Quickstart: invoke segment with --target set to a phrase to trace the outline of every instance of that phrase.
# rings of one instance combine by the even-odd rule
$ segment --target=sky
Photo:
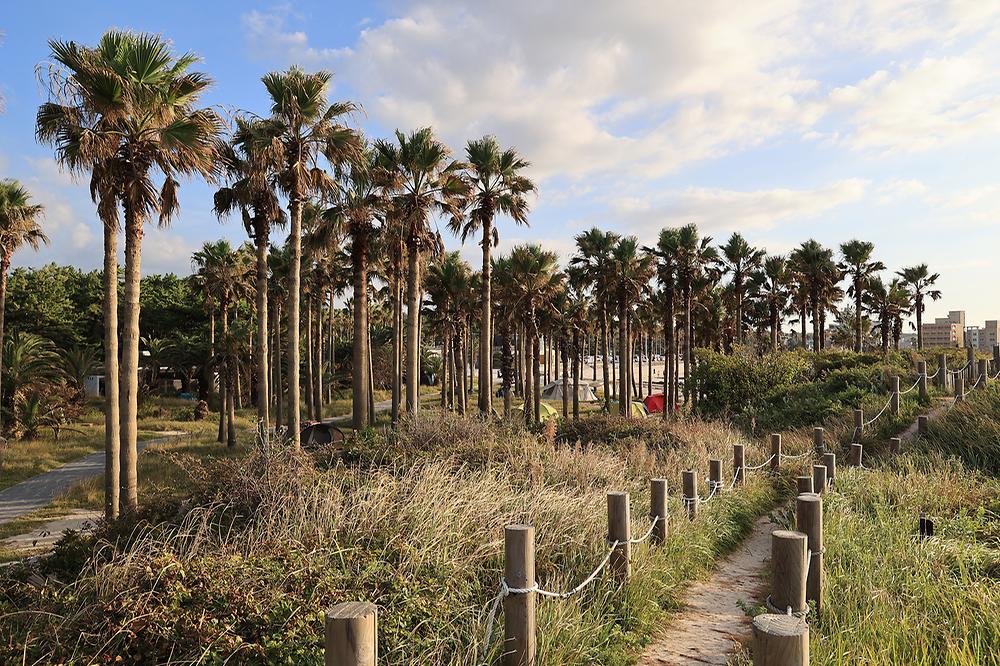
[[[881,0],[713,2],[695,1],[512,0],[465,3],[442,0],[375,2],[88,2],[12,0],[0,15],[0,177],[18,178],[48,210],[43,226],[53,242],[41,251],[15,254],[14,265],[35,266],[53,261],[92,270],[102,264],[102,236],[86,186],[61,172],[49,147],[34,142],[34,114],[45,96],[37,80],[47,63],[49,38],[93,44],[110,27],[158,33],[171,40],[177,52],[194,52],[203,58],[198,67],[216,81],[203,101],[222,110],[268,111],[260,76],[295,64],[334,72],[331,98],[352,100],[363,109],[352,121],[372,138],[430,125],[460,158],[467,140],[491,134],[526,156],[539,189],[527,228],[500,221],[501,251],[526,240],[540,243],[566,259],[574,252],[574,236],[593,225],[634,235],[652,245],[661,228],[693,222],[720,243],[736,230],[771,253],[786,253],[809,237],[833,248],[854,237],[873,242],[889,272],[922,262],[938,273],[943,299],[926,307],[929,319],[963,308],[971,325],[1000,317],[1000,260],[1000,2],[992,0],[923,1]],[[190,273],[190,255],[205,241],[225,237],[241,243],[245,232],[237,219],[222,223],[211,212],[213,186],[193,179],[181,184],[181,212],[168,229],[149,228],[143,246],[143,272]],[[468,241],[462,253],[476,266],[478,246]],[[450,249],[462,245],[444,231]]]

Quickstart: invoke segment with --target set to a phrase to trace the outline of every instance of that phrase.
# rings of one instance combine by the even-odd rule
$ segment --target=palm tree
[[[39,107],[35,132],[40,141],[53,144],[60,164],[76,174],[90,173],[90,188],[106,232],[105,310],[110,309],[110,293],[118,288],[111,280],[110,263],[116,255],[116,232],[120,208],[125,221],[125,300],[122,342],[121,453],[123,471],[121,483],[127,509],[134,510],[138,507],[137,463],[137,432],[141,247],[144,223],[157,215],[160,224],[167,224],[178,211],[178,176],[197,174],[211,180],[217,168],[217,141],[223,125],[215,110],[195,108],[201,95],[212,83],[203,73],[188,71],[199,59],[192,54],[172,55],[169,42],[159,36],[110,30],[93,49],[73,42],[49,41],[53,61],[48,88],[53,99]],[[108,380],[117,380],[117,368],[108,367]],[[106,359],[116,358],[117,350],[105,347]],[[106,316],[107,336],[114,333]],[[107,513],[114,516],[116,509],[109,505]],[[163,177],[160,186],[154,181],[159,174]]]
[[[421,260],[424,253],[440,244],[440,239],[430,226],[431,216],[436,213],[449,217],[453,225],[459,225],[462,215],[462,199],[468,189],[461,176],[461,163],[450,160],[448,148],[435,138],[430,128],[422,128],[408,135],[396,130],[396,144],[381,140],[375,144],[384,164],[392,166],[395,173],[397,186],[392,195],[392,203],[404,230],[403,237],[407,251],[406,380],[406,409],[413,416],[419,408],[420,351],[419,310],[421,287]]]
[[[633,306],[652,275],[652,255],[640,252],[637,237],[627,236],[619,239],[612,250],[610,262],[615,279],[616,300],[618,307],[619,345],[621,362],[619,366],[619,373],[621,389],[619,393],[619,413],[624,416],[631,416],[630,409],[632,381],[632,348],[631,343],[633,323]]]
[[[595,227],[575,237],[575,241],[578,249],[577,253],[570,261],[571,265],[582,269],[590,278],[590,284],[600,313],[599,322],[602,344],[602,366],[605,409],[610,412],[611,382],[609,370],[609,357],[610,351],[608,323],[610,303],[613,296],[613,278],[610,259],[612,250],[620,237],[613,232],[605,232]]]
[[[350,253],[353,284],[353,305],[352,424],[356,430],[369,425],[368,391],[370,380],[368,369],[370,365],[368,302],[370,257],[374,236],[380,229],[375,225],[379,219],[384,219],[387,203],[387,187],[391,186],[390,170],[381,162],[379,153],[366,148],[363,158],[352,163],[338,178],[338,194],[334,205],[322,211],[315,233],[338,238],[348,235],[351,239]]]
[[[464,354],[463,333],[465,328],[463,306],[469,305],[466,296],[471,288],[473,270],[460,256],[459,252],[449,252],[428,267],[426,282],[426,288],[434,309],[434,323],[441,333],[443,370],[442,377],[442,404],[454,408],[456,403],[460,413],[465,413],[465,399],[463,362]]]
[[[788,263],[784,257],[779,255],[772,255],[765,259],[762,266],[752,277],[754,289],[766,303],[767,310],[772,352],[778,351],[780,326],[781,317],[786,313],[791,295],[791,280],[792,276]]]
[[[878,272],[887,269],[881,261],[872,261],[875,244],[855,239],[841,244],[840,248],[843,261],[838,267],[852,280],[846,293],[854,297],[854,309],[857,314],[854,320],[854,351],[859,352],[863,351],[863,319],[861,315],[863,310],[864,292]]]
[[[898,340],[897,331],[901,331],[901,320],[912,311],[912,304],[910,295],[904,284],[896,278],[888,285],[877,277],[872,277],[865,292],[865,304],[866,310],[873,318],[875,322],[873,328],[879,331],[882,352],[887,354],[890,344],[890,340]]]
[[[4,320],[8,273],[12,255],[20,248],[28,246],[37,251],[42,244],[47,244],[49,239],[40,227],[39,223],[44,214],[44,206],[31,203],[31,194],[15,180],[2,180],[0,184],[0,342],[4,341]],[[0,372],[2,372],[2,355],[0,355]]]
[[[220,158],[229,184],[219,189],[214,196],[214,212],[221,219],[239,210],[248,235],[254,241],[256,262],[256,306],[257,418],[261,437],[267,432],[270,421],[268,302],[268,265],[269,237],[272,226],[285,225],[286,217],[280,205],[265,162],[247,152],[256,148],[252,138],[258,130],[253,126],[260,121],[237,116],[237,130],[231,143],[219,145]]]
[[[766,253],[751,246],[740,233],[734,232],[725,245],[721,246],[721,261],[724,273],[731,273],[731,285],[735,300],[735,344],[742,344],[744,323],[743,302],[749,277],[755,269],[759,267]]]
[[[693,297],[696,286],[706,267],[718,261],[718,253],[711,243],[711,237],[700,237],[696,225],[691,224],[681,227],[678,232],[677,251],[678,282],[683,302],[685,342],[683,365],[684,369],[684,388],[685,402],[689,401],[691,396],[691,373],[693,353],[693,330],[692,323]]]
[[[931,274],[926,263],[904,268],[896,273],[908,287],[911,293],[916,320],[918,350],[923,350],[922,323],[922,316],[925,309],[924,299],[927,297],[935,301],[941,299],[941,290],[930,289],[941,275],[937,273]]]
[[[481,245],[483,257],[480,325],[479,408],[482,415],[489,415],[492,409],[492,352],[493,346],[491,308],[491,260],[492,248],[500,239],[493,221],[498,213],[509,216],[515,223],[526,225],[529,206],[525,195],[536,191],[535,184],[521,173],[531,165],[513,149],[502,150],[497,140],[490,135],[480,139],[469,141],[466,148],[466,179],[470,187],[469,209],[465,220],[452,226],[453,231],[461,234],[462,241],[476,232],[482,231]]]
[[[833,258],[833,251],[823,247],[816,241],[811,239],[804,242],[790,254],[790,261],[794,264],[796,272],[808,296],[808,301],[812,316],[813,332],[813,350],[818,352],[822,349],[821,336],[821,311],[824,307],[825,295],[835,275],[839,281],[839,273]]]
[[[661,230],[656,248],[645,248],[656,260],[656,274],[661,287],[662,324],[664,335],[665,352],[664,387],[665,408],[663,412],[664,419],[673,414],[676,401],[677,375],[676,371],[677,351],[677,342],[675,334],[675,305],[678,275],[678,263],[680,255],[680,231],[674,227]]]
[[[359,159],[362,142],[356,133],[342,124],[340,119],[356,110],[351,102],[329,102],[328,93],[332,74],[323,70],[310,74],[294,66],[283,72],[272,72],[261,78],[271,101],[271,116],[254,124],[253,131],[243,141],[250,146],[248,153],[265,161],[263,168],[275,171],[275,185],[288,197],[290,262],[287,289],[288,297],[286,312],[288,326],[287,355],[288,377],[288,404],[287,425],[293,448],[300,447],[300,348],[301,342],[300,319],[303,208],[309,196],[334,190],[334,182],[318,165],[321,154],[338,170],[345,162]]]

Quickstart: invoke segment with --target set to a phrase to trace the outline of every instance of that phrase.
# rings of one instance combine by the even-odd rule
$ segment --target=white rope
[[[884,414],[889,407],[892,401],[892,396],[890,396],[886,403],[880,411],[871,419],[863,423],[863,428],[867,427],[873,423]]]
[[[997,379],[1000,378],[1000,371],[998,371],[994,376],[989,378],[989,381],[992,381]]]
[[[792,460],[801,459],[813,455],[813,451],[807,451],[800,454],[795,455],[791,455],[782,453],[781,456],[782,459],[787,459]]]
[[[969,391],[970,391],[978,387],[984,376],[985,375],[979,375],[977,378],[976,382],[970,387],[969,386]]]
[[[958,369],[954,370],[947,371],[951,374],[958,374],[963,372],[969,368],[971,363],[971,361],[967,361],[965,365]]]
[[[743,467],[743,471],[755,471],[760,469],[766,466],[772,462],[775,457],[775,454],[772,454],[769,458],[759,465],[752,467]]]
[[[934,374],[930,375],[926,375],[927,379],[930,380],[936,378],[940,372],[940,366],[935,372]]]
[[[916,389],[924,375],[919,375],[917,379],[912,386],[905,390],[900,392],[900,395],[904,395]]]
[[[722,482],[716,482],[710,479],[708,482],[712,488],[710,495],[706,498],[700,501],[700,503],[705,504],[711,501],[716,494],[719,489],[723,486]]]
[[[731,482],[728,487],[730,490],[735,487],[735,484],[738,478],[740,473],[740,471],[738,468],[734,473],[733,480],[732,478]]]
[[[637,539],[630,539],[629,542],[631,544],[638,544],[643,542],[649,538],[654,531],[657,524],[662,520],[664,520],[664,518],[657,516],[651,516],[652,520],[651,524],[648,531],[641,537]]]

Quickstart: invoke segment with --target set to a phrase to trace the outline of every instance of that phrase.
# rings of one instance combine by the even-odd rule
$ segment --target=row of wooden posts
[[[812,466],[812,476],[797,476],[796,530],[777,530],[772,533],[772,590],[767,602],[773,612],[757,615],[753,622],[753,659],[755,666],[807,666],[809,662],[809,634],[805,616],[811,602],[819,613],[823,604],[823,539],[822,496],[835,481],[837,473],[837,454],[826,451],[824,427],[814,428],[814,452],[823,462]],[[508,525],[504,532],[504,580],[509,589],[530,591],[507,594],[504,598],[504,643],[503,662],[505,666],[535,666],[536,658],[535,534],[531,525]],[[325,662],[327,666],[375,666],[377,659],[377,606],[366,602],[349,602],[336,605],[325,615]],[[607,564],[614,579],[623,584],[631,575],[632,540],[629,492],[609,492],[607,498],[608,544],[613,544]],[[989,378],[989,360],[974,361],[974,352],[970,347],[968,364],[960,373],[948,372],[946,355],[939,354],[936,385],[946,390],[952,375],[956,402],[964,399],[966,378],[974,385],[983,377]],[[669,532],[666,479],[650,479],[650,540],[653,545],[663,544]],[[683,502],[687,518],[694,521],[699,510],[698,471],[685,469],[682,473]],[[746,482],[745,446],[733,444],[733,487]],[[771,472],[779,471],[782,457],[781,434],[771,434],[769,465]],[[709,483],[716,493],[724,487],[721,459],[709,460]],[[849,444],[847,466],[863,467],[863,445],[856,441]],[[901,395],[899,376],[893,377],[889,408],[892,415],[899,415]],[[917,385],[921,399],[928,398],[928,376],[926,362],[919,361]],[[864,412],[857,408],[854,412],[856,440],[865,426]],[[890,453],[900,453],[902,440],[896,436],[889,440]],[[918,434],[927,433],[928,416],[918,416]]]

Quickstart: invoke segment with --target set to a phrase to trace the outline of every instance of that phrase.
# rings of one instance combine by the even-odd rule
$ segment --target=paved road
[[[51,471],[31,478],[0,491],[0,525],[43,508],[70,489],[76,483],[104,474],[104,451],[99,451],[68,463]],[[138,442],[138,448],[140,452],[148,446],[169,441],[174,437],[162,437]]]

